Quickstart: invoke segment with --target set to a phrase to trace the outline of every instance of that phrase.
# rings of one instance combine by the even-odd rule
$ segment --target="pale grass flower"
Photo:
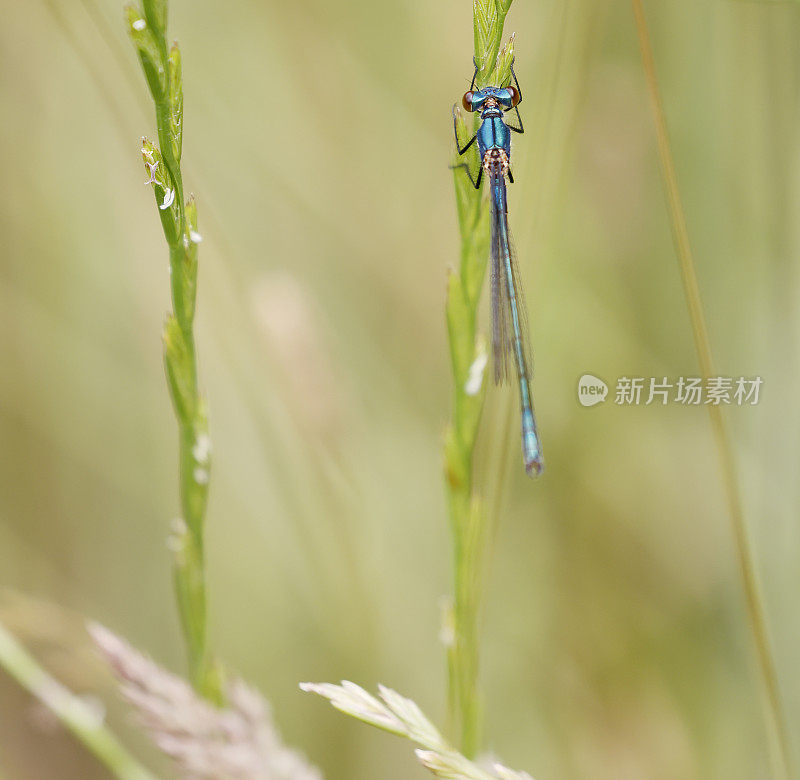
[[[145,186],[156,183],[156,169],[160,161],[149,162],[145,159],[145,165],[148,169],[149,173],[149,177],[147,181],[143,182]]]
[[[384,686],[379,686],[380,699],[376,698],[354,683],[343,680],[340,685],[325,683],[301,683],[300,688],[327,698],[334,707],[345,713],[376,727],[407,738],[422,746],[414,751],[420,763],[438,777],[454,780],[532,780],[531,776],[523,772],[515,772],[495,762],[490,769],[468,759],[448,744],[415,702]]]
[[[175,190],[172,188],[168,188],[165,190],[163,202],[159,207],[160,210],[165,210],[171,206],[175,199]]]
[[[232,780],[322,780],[322,774],[300,754],[284,745],[272,720],[268,704],[257,692],[238,679],[229,680],[227,687],[227,707],[218,708],[198,696],[187,682],[162,668],[103,626],[93,623],[87,627],[96,645],[110,665],[119,682],[122,695],[134,707],[138,719],[160,749],[173,759],[181,777],[202,780],[225,778]]]
[[[483,382],[484,373],[488,360],[488,354],[485,345],[480,345],[478,353],[474,360],[470,366],[467,380],[464,387],[465,394],[469,396],[474,396],[479,393]]]
[[[207,433],[201,433],[196,440],[192,452],[194,458],[196,462],[203,464],[208,462],[211,451],[211,440]]]

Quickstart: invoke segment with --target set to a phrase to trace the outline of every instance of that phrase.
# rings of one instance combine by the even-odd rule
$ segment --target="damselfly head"
[[[483,112],[487,110],[493,111],[492,115],[509,110],[520,102],[520,94],[514,86],[507,87],[485,87],[479,90],[466,92],[462,99],[462,106],[469,112]]]

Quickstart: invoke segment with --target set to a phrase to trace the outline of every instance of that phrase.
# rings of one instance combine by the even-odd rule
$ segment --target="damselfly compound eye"
[[[462,99],[462,105],[466,111],[471,112],[474,110],[472,103],[473,93],[472,91],[467,91],[464,95]]]
[[[510,85],[505,89],[510,93],[511,97],[511,106],[514,107],[518,105],[520,101],[520,95],[518,90],[514,86]]]

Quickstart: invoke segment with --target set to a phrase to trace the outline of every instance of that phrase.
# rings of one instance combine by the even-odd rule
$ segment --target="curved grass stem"
[[[707,408],[718,454],[739,572],[744,594],[747,615],[779,758],[782,777],[793,777],[787,725],[781,700],[779,684],[754,558],[747,530],[737,478],[734,452],[720,406],[711,404]],[[644,69],[656,130],[658,150],[667,197],[674,240],[699,366],[704,379],[714,375],[712,354],[686,221],[679,190],[663,104],[658,84],[652,47],[642,0],[633,0],[633,9]]]

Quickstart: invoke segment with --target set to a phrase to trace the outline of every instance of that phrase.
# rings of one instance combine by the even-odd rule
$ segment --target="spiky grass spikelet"
[[[119,682],[122,695],[133,707],[139,721],[159,748],[174,761],[181,776],[199,780],[225,778],[233,780],[322,780],[322,774],[300,754],[284,744],[272,720],[269,706],[259,693],[235,677],[227,681],[227,706],[221,710],[199,696],[187,682],[164,669],[103,626],[91,623],[87,628],[95,643],[110,665]]]

